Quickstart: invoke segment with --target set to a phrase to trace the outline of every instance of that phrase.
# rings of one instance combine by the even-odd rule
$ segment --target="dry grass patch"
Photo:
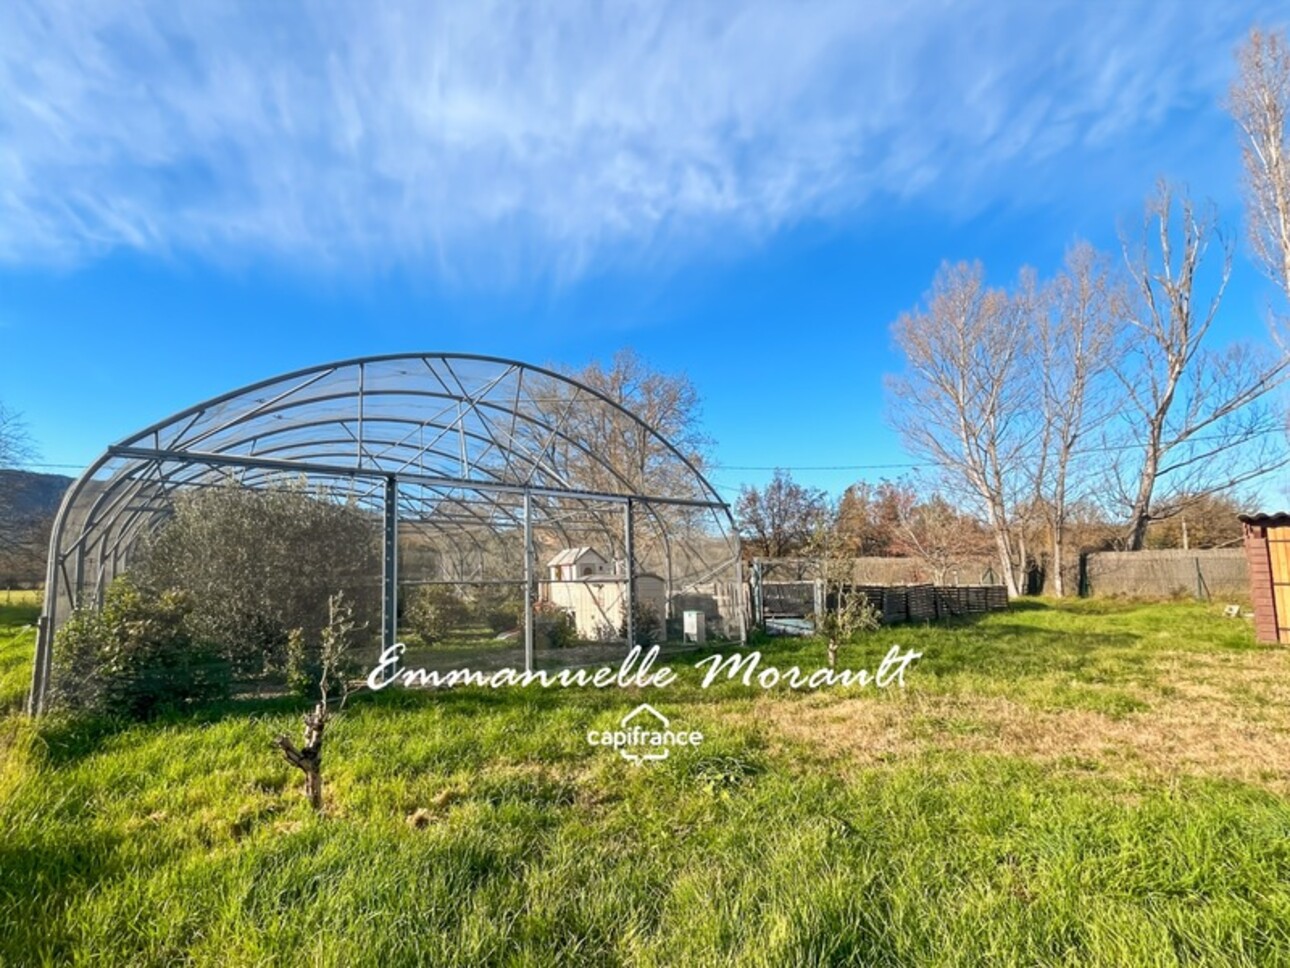
[[[1060,768],[1158,779],[1181,775],[1227,778],[1257,785],[1283,795],[1290,792],[1290,651],[1270,650],[1226,655],[1164,654],[1159,658],[1160,687],[1118,688],[1115,695],[1131,697],[1138,711],[1116,714],[1081,708],[1052,708],[1039,690],[1016,697],[909,689],[903,693],[870,694],[843,699],[821,694],[794,702],[766,696],[741,718],[762,728],[769,742],[837,768],[849,763],[870,766],[925,754],[952,751],[1025,758]],[[1058,696],[1082,684],[1054,683],[1052,695]]]

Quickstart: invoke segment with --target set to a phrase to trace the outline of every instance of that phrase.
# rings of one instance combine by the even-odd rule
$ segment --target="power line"
[[[781,464],[772,466],[740,465],[712,464],[706,466],[716,469],[740,471],[772,471],[776,470],[809,471],[868,470],[903,468],[929,466],[924,464],[914,463],[890,463],[886,464],[827,465],[796,465],[790,466]]]
[[[935,468],[935,463],[908,462],[903,463],[831,465],[732,465],[717,463],[706,464],[708,468],[735,471],[837,471],[874,470],[904,468]],[[1081,449],[1073,452],[1073,457],[1104,453],[1139,450],[1143,448],[1143,443],[1126,443],[1122,444],[1109,444]],[[1229,434],[1194,435],[1173,446],[1180,447],[1193,443],[1220,441],[1231,438]],[[1242,441],[1286,432],[1282,427],[1270,427],[1242,436]]]

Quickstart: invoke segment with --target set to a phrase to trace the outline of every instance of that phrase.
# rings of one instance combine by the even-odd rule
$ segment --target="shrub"
[[[310,639],[302,629],[294,629],[288,634],[286,649],[286,677],[289,688],[297,695],[315,697],[347,692],[347,683],[359,673],[360,666],[351,653],[354,646],[357,633],[363,631],[355,622],[353,605],[340,592],[328,601],[328,622],[316,639]]]
[[[441,641],[453,630],[468,622],[471,616],[471,609],[451,585],[425,585],[419,587],[410,595],[401,622],[427,646]]]
[[[550,602],[539,602],[534,604],[534,632],[535,640],[539,640],[544,647],[553,649],[571,647],[579,643],[576,624],[572,615]]]
[[[486,608],[481,615],[482,622],[496,635],[516,628],[521,624],[519,608],[499,607]]]
[[[648,646],[661,641],[665,638],[663,622],[656,609],[646,603],[637,600],[632,605],[633,629],[636,643],[627,643]],[[627,623],[625,617],[619,627],[619,636],[626,639],[628,635]]]
[[[477,623],[488,628],[494,635],[514,629],[520,626],[523,620],[523,600],[513,587],[499,586],[482,586],[477,590],[473,603],[474,617]]]
[[[108,713],[119,712],[141,718],[170,707],[228,696],[233,670],[215,647],[194,637],[189,628],[192,606],[188,595],[172,590],[155,595],[135,585],[128,576],[120,576],[107,588],[102,610],[77,609],[58,633],[54,649],[53,702],[60,707]]]
[[[288,633],[285,648],[285,671],[288,688],[297,695],[304,695],[313,691],[321,676],[321,664],[320,649],[316,646],[311,647],[302,628],[295,628]]]

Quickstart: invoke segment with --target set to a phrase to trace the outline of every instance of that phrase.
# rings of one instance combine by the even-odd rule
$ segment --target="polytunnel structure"
[[[290,486],[318,501],[341,504],[370,520],[376,550],[370,581],[379,621],[372,643],[386,646],[401,640],[401,601],[440,585],[465,602],[505,593],[516,603],[514,628],[475,634],[475,646],[427,648],[431,662],[506,660],[533,670],[549,655],[557,664],[621,653],[627,643],[643,641],[636,625],[649,617],[655,642],[684,640],[682,613],[688,627],[701,614],[708,639],[744,640],[745,620],[738,542],[728,507],[689,456],[648,423],[600,391],[562,373],[505,359],[456,354],[411,354],[352,359],[291,372],[213,398],[158,422],[108,448],[69,489],[54,523],[30,702],[33,714],[42,711],[58,672],[57,633],[77,608],[95,609],[115,577],[127,572],[185,501],[211,488],[262,492]],[[535,615],[565,612],[578,637],[557,656],[543,646]]]

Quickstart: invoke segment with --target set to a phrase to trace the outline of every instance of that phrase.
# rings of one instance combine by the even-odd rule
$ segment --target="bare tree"
[[[905,375],[890,381],[892,422],[911,450],[931,461],[941,470],[946,486],[966,495],[979,509],[991,530],[1001,570],[1010,595],[1016,596],[1019,558],[1011,529],[1009,510],[1022,490],[1027,457],[1035,437],[1033,369],[1029,364],[1030,335],[1023,321],[1025,306],[1005,292],[987,287],[981,264],[942,265],[935,279],[925,307],[902,315],[892,328],[895,339],[906,360]]]
[[[19,496],[15,491],[17,484],[7,483],[0,487],[0,552],[17,553],[27,549],[34,534],[39,530],[32,521],[26,519],[19,512]],[[20,466],[35,457],[35,449],[24,420],[18,412],[0,403],[0,468],[12,468]]]
[[[952,569],[966,564],[974,559],[988,558],[992,550],[992,536],[979,522],[962,513],[946,498],[934,492],[921,497],[913,485],[906,483],[893,488],[897,518],[893,536],[893,550],[898,554],[918,559],[931,571],[934,584],[945,584]]]
[[[1066,593],[1063,571],[1066,554],[1067,516],[1072,503],[1088,496],[1088,466],[1093,455],[1077,449],[1091,441],[1113,412],[1109,381],[1114,371],[1117,331],[1124,321],[1125,295],[1122,284],[1115,278],[1108,259],[1083,241],[1068,251],[1063,270],[1036,295],[1033,318],[1040,389],[1041,431],[1033,461],[1035,498],[1032,505],[1044,522],[1048,535],[1053,593],[1060,598]]]
[[[538,385],[537,394],[548,402],[551,424],[562,429],[562,435],[533,449],[545,451],[569,485],[590,491],[618,493],[627,488],[637,493],[706,499],[685,461],[702,470],[713,444],[701,428],[701,402],[697,389],[686,374],[661,372],[630,349],[619,351],[607,365],[595,361],[581,370],[565,370],[567,376],[619,406],[608,405],[558,380]],[[672,505],[647,505],[643,513],[660,526],[638,528],[634,553],[638,561],[670,559],[679,570],[702,569],[702,564],[684,560],[684,554],[695,545],[682,543],[669,551],[656,545],[662,530],[676,535],[702,530],[707,511]],[[613,558],[625,554],[620,531],[614,530],[597,536]]]
[[[785,470],[777,469],[771,481],[762,488],[745,486],[737,499],[735,513],[740,533],[751,553],[766,557],[781,557],[790,556],[805,550],[829,513],[824,491],[798,484]]]
[[[1118,458],[1109,462],[1118,498],[1128,510],[1125,543],[1129,551],[1144,548],[1149,523],[1183,511],[1188,499],[1229,490],[1286,464],[1285,443],[1280,418],[1268,404],[1270,392],[1286,380],[1290,359],[1285,353],[1237,344],[1215,353],[1204,342],[1216,316],[1230,274],[1231,252],[1218,232],[1213,212],[1199,209],[1184,193],[1175,204],[1174,190],[1162,181],[1148,203],[1141,242],[1123,247],[1138,299],[1127,328],[1127,344],[1116,371],[1127,404],[1118,425],[1119,441],[1107,447]],[[1196,290],[1212,243],[1219,242],[1221,258],[1207,303]]]
[[[581,370],[566,371],[569,377],[614,401],[658,432],[660,437],[677,448],[692,464],[702,468],[713,443],[701,430],[701,402],[696,388],[685,373],[666,373],[653,368],[630,348],[616,353],[607,368],[596,361]],[[610,490],[623,481],[642,493],[659,492],[684,481],[659,480],[678,469],[674,456],[638,422],[612,407],[571,407],[565,419],[581,440],[588,443],[618,480],[587,479],[586,474],[605,473],[574,454],[568,454],[567,467],[578,479],[578,484],[590,490]]]
[[[1283,33],[1261,31],[1255,28],[1237,54],[1238,73],[1230,91],[1229,108],[1241,131],[1241,144],[1245,175],[1247,227],[1251,247],[1263,271],[1290,297],[1290,159],[1288,153],[1287,120],[1290,115],[1290,48]]]
[[[1185,500],[1186,510],[1152,528],[1148,537],[1148,546],[1152,548],[1195,549],[1206,548],[1239,547],[1242,541],[1242,526],[1238,518],[1239,513],[1252,509],[1249,496],[1241,497],[1228,494],[1210,494]]]

